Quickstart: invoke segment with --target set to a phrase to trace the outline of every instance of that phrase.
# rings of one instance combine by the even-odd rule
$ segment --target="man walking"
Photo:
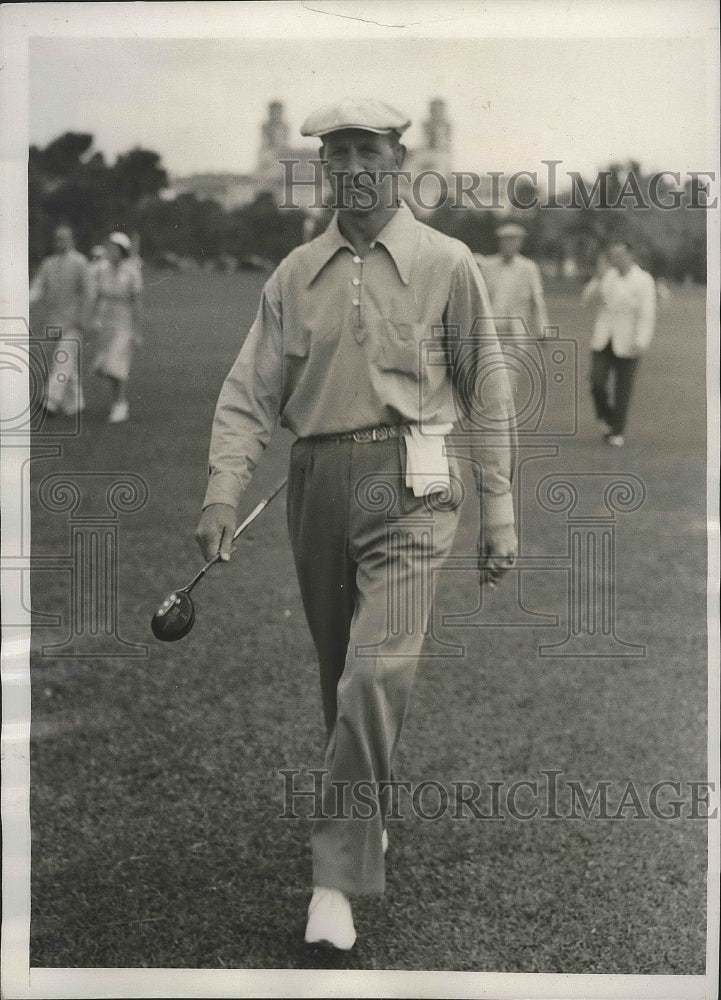
[[[75,249],[72,229],[66,225],[59,225],[54,232],[54,253],[43,260],[31,285],[29,299],[31,304],[43,303],[45,311],[44,329],[60,331],[55,341],[45,400],[45,412],[51,416],[61,411],[69,415],[82,411],[85,406],[81,380],[79,343],[93,304],[93,283],[88,263],[85,257]]]
[[[584,291],[584,301],[588,303],[595,300],[598,306],[591,343],[591,392],[596,414],[606,441],[611,447],[624,447],[624,435],[633,388],[641,357],[650,344],[655,330],[656,310],[656,289],[653,277],[636,263],[630,245],[623,241],[617,241],[608,248],[609,268],[592,280]]]
[[[458,419],[474,422],[477,432],[469,437],[469,456],[481,503],[480,579],[494,585],[515,560],[516,541],[511,490],[514,436],[512,404],[485,288],[468,248],[418,222],[407,207],[389,194],[406,152],[398,138],[410,123],[404,115],[380,101],[347,99],[310,115],[301,133],[318,137],[337,212],[324,234],[295,249],[268,279],[254,324],[221,390],[213,423],[209,483],[196,536],[205,558],[229,559],[237,504],[277,420],[297,435],[291,454],[288,491],[288,524],[302,599],[318,657],[327,739],[322,817],[312,825],[313,888],[305,940],[348,950],[356,940],[350,897],[384,892],[384,796],[429,618],[435,566],[450,552],[459,516],[457,459],[448,456],[443,441]],[[337,799],[361,785],[375,807],[365,819]],[[399,629],[388,620],[401,607],[410,615]],[[468,387],[483,384],[477,399]]]
[[[502,344],[506,338],[513,340],[530,337],[541,340],[544,336],[544,330],[549,325],[541,276],[537,264],[520,253],[526,234],[525,228],[518,223],[508,222],[500,225],[496,230],[500,253],[490,256],[476,254],[475,258],[485,279],[493,309],[495,324]]]

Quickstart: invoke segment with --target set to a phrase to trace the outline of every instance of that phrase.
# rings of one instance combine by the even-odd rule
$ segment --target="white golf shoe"
[[[115,424],[126,422],[129,418],[129,405],[126,400],[122,400],[115,403],[112,408],[108,419],[108,423]]]
[[[353,920],[350,902],[344,894],[336,889],[318,886],[313,888],[313,893],[308,910],[308,918],[304,941],[308,944],[326,945],[346,952],[352,948],[356,940],[356,933]]]
[[[624,446],[625,440],[623,436],[618,434],[611,434],[607,436],[606,440],[609,446],[619,448]]]

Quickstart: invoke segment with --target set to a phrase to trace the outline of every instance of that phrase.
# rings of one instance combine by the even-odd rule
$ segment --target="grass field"
[[[349,956],[329,959],[301,944],[310,882],[307,820],[283,821],[281,768],[321,767],[324,738],[314,653],[305,625],[285,527],[284,500],[277,501],[245,536],[231,565],[214,570],[195,592],[198,620],[187,639],[167,646],[153,641],[148,622],[159,602],[202,564],[192,537],[204,491],[209,431],[217,393],[255,311],[262,280],[257,276],[147,274],[147,335],[131,378],[131,423],[108,427],[105,388],[86,376],[88,407],[79,436],[62,440],[61,455],[42,455],[52,436],[37,435],[33,472],[33,553],[36,558],[68,555],[69,513],[48,511],[36,495],[43,478],[63,471],[101,502],[105,486],[80,473],[139,474],[149,487],[145,506],[118,518],[118,624],[122,639],[147,646],[147,656],[60,658],[40,649],[68,634],[69,576],[51,566],[32,575],[33,609],[62,616],[62,626],[34,628],[31,770],[32,884],[31,967],[317,968],[586,973],[699,974],[705,971],[706,824],[700,820],[606,819],[424,821],[411,815],[391,824],[387,896],[355,905],[358,945]],[[706,779],[705,302],[700,290],[677,291],[661,312],[656,340],[641,370],[625,450],[606,450],[595,430],[586,389],[588,319],[573,298],[553,298],[548,308],[563,337],[579,340],[579,423],[577,433],[525,460],[520,480],[521,556],[564,552],[566,517],[539,508],[534,489],[550,473],[633,474],[645,484],[646,501],[635,511],[617,513],[617,635],[647,648],[643,658],[539,657],[538,646],[563,640],[567,615],[566,576],[562,570],[529,570],[523,574],[523,602],[537,614],[559,615],[560,623],[507,627],[516,612],[517,584],[509,578],[484,605],[476,629],[444,624],[441,616],[473,610],[477,591],[468,572],[442,574],[436,609],[438,636],[466,646],[463,657],[426,658],[421,663],[396,770],[404,780],[540,781],[542,770],[556,769],[587,787],[607,779],[618,797],[628,781],[645,793],[656,782]],[[290,438],[278,432],[246,497],[249,509],[285,469]],[[459,554],[471,543],[474,527],[470,514],[458,539]]]

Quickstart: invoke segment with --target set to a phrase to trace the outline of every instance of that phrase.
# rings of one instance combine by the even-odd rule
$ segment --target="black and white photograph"
[[[316,0],[25,4],[0,5],[0,473],[2,509],[2,997],[6,1000],[132,997],[341,997],[714,1000],[719,968],[719,12],[711,0],[570,0]]]

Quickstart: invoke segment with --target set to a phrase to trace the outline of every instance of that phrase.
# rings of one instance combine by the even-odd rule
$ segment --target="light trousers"
[[[46,407],[52,411],[63,411],[68,414],[74,414],[83,409],[85,405],[81,380],[80,361],[80,343],[81,335],[77,329],[63,329],[61,337],[53,343],[46,394]]]
[[[319,660],[321,693],[327,732],[323,816],[312,824],[313,884],[336,888],[349,895],[384,893],[385,875],[382,836],[387,798],[383,784],[392,781],[392,761],[401,733],[419,657],[429,624],[436,571],[451,549],[458,521],[457,499],[417,498],[404,483],[404,439],[359,443],[347,439],[298,439],[292,449],[288,495],[288,524],[303,604]],[[366,802],[357,809],[358,793]]]

